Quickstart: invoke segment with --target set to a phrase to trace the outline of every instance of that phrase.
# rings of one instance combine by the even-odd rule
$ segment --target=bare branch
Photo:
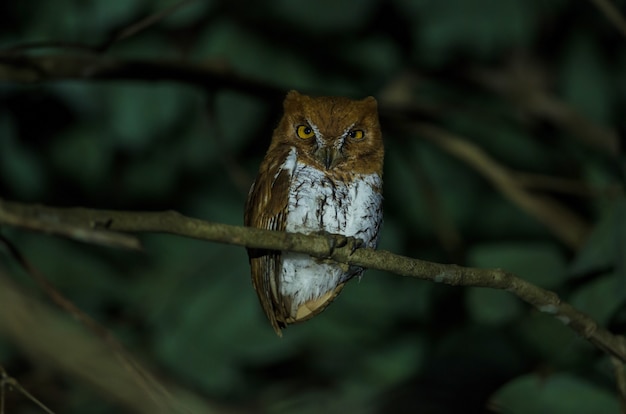
[[[26,295],[5,274],[4,269],[0,269],[0,302],[4,311],[0,313],[0,333],[10,338],[35,362],[55,369],[81,380],[129,411],[139,413],[214,413],[225,412],[234,413],[232,409],[225,410],[216,405],[210,405],[202,398],[192,392],[169,384],[165,394],[153,384],[138,382],[134,373],[128,371],[126,364],[119,359],[119,354],[104,342],[88,334],[49,307]]]
[[[428,139],[449,153],[470,165],[492,183],[502,194],[529,214],[536,218],[549,228],[556,236],[573,249],[579,248],[585,240],[589,232],[589,227],[587,223],[572,211],[549,197],[532,193],[517,179],[515,173],[497,162],[480,148],[469,141],[434,125],[423,123],[414,123],[411,129],[422,137]]]
[[[0,53],[0,81],[7,81],[29,83],[68,79],[105,80],[121,79],[147,82],[152,81],[175,81],[207,89],[232,89],[278,101],[283,98],[285,91],[279,88],[257,80],[240,76],[221,64],[211,65],[207,63],[195,64],[181,61],[153,60],[123,60],[91,54],[75,56],[59,55],[31,56],[10,52]]]
[[[204,240],[255,248],[299,252],[348,264],[386,271],[400,275],[456,286],[485,287],[509,291],[542,312],[552,315],[603,351],[626,362],[626,338],[611,333],[598,325],[593,319],[564,302],[553,292],[541,288],[523,280],[511,273],[500,269],[481,269],[429,262],[402,256],[386,251],[359,249],[353,252],[349,246],[333,248],[338,243],[331,237],[280,232],[214,223],[184,216],[174,211],[156,212],[134,212],[103,210],[94,210],[82,208],[56,208],[11,202],[0,200],[0,224],[4,223],[6,213],[34,218],[48,217],[62,223],[91,227],[98,223],[106,223],[108,229],[114,231],[167,233]]]
[[[590,0],[605,16],[626,39],[626,20],[621,14],[618,8],[612,3],[608,0]]]
[[[526,57],[521,57],[512,60],[508,69],[500,70],[474,69],[470,71],[470,77],[479,84],[499,94],[528,114],[538,118],[547,120],[589,147],[594,148],[612,156],[619,154],[620,146],[618,135],[616,129],[597,124],[549,91],[545,83],[546,73],[539,68],[537,63]]]
[[[613,357],[612,356],[611,361],[614,369],[618,399],[620,403],[620,411],[622,414],[626,414],[626,367],[623,361],[621,361],[617,358]]]
[[[115,43],[130,37],[148,28],[164,19],[178,10],[196,0],[181,0],[163,10],[143,18],[139,21],[128,26],[113,35],[110,40],[109,40],[99,47],[98,50],[103,51],[108,49]]]
[[[44,412],[49,414],[53,414],[55,413],[29,392],[14,378],[9,376],[1,364],[0,367],[0,414],[4,414],[4,394],[5,388],[13,388],[17,390],[36,405]]]

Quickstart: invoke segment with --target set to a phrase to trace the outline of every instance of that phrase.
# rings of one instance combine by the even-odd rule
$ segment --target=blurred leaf
[[[217,184],[213,184],[213,188],[217,188],[216,190],[208,189],[201,194],[197,194],[191,201],[188,206],[188,211],[194,215],[207,220],[222,223],[236,225],[241,225],[243,221],[243,216],[244,196],[239,194],[234,195],[227,193],[227,190],[217,186]],[[231,187],[228,183],[223,187]],[[231,192],[234,189],[230,188]]]
[[[343,55],[349,62],[358,67],[359,71],[365,72],[376,78],[380,81],[380,77],[387,77],[399,69],[401,61],[401,52],[389,37],[376,36],[372,36],[367,38],[345,45]],[[362,58],[367,55],[367,59]]]
[[[500,325],[510,322],[522,313],[524,308],[519,299],[510,293],[505,291],[485,288],[471,288],[467,290],[466,303],[468,312],[474,321],[485,324]]]
[[[626,286],[624,278],[620,278],[617,274],[614,273],[596,278],[592,281],[585,284],[576,290],[571,296],[569,301],[571,305],[589,315],[599,324],[606,326],[613,315],[626,301]]]
[[[37,269],[64,295],[82,310],[94,317],[102,313],[104,304],[119,301],[126,299],[126,287],[122,284],[116,282],[119,273],[108,263],[89,251],[89,246],[57,238],[45,237],[35,234],[20,237],[18,246],[29,262]],[[133,253],[126,253],[126,260]]]
[[[384,201],[385,215],[393,214],[404,223],[404,226],[414,232],[416,236],[422,235],[432,232],[432,222],[428,217],[428,212],[426,203],[422,202],[420,192],[416,182],[415,174],[412,166],[410,162],[400,155],[403,149],[394,146],[386,148],[386,160],[395,159],[393,163],[385,162],[385,199]],[[400,191],[408,187],[412,191]]]
[[[547,148],[545,143],[529,134],[526,130],[520,129],[518,125],[501,121],[501,117],[507,118],[514,115],[510,113],[501,113],[505,111],[499,100],[471,97],[463,99],[463,103],[469,108],[480,108],[480,112],[476,109],[471,109],[467,116],[457,116],[450,124],[450,128],[455,131],[459,131],[500,164],[525,171],[550,171],[558,160],[556,156]],[[476,122],[476,115],[485,112],[485,118],[484,122]]]
[[[569,374],[558,374],[545,377],[534,374],[529,374],[517,378],[500,389],[493,395],[492,400],[506,412],[525,413],[578,414],[586,414],[594,412],[611,413],[619,413],[619,407],[613,391],[608,391],[582,379]]]
[[[6,338],[0,338],[0,361],[10,361],[10,360],[13,356],[15,351]]]
[[[569,43],[562,65],[561,73],[559,77],[562,83],[562,89],[565,99],[584,114],[593,120],[605,124],[610,124],[610,108],[612,97],[612,87],[609,82],[603,56],[598,51],[598,46],[593,38],[588,33],[578,32]]]
[[[133,36],[129,37],[117,42],[112,45],[109,53],[118,58],[126,58],[130,60],[142,59],[151,60],[167,59],[174,60],[180,59],[180,51],[167,35],[156,30],[154,26]],[[143,84],[136,82],[132,86],[149,87],[162,84],[156,83]],[[176,87],[176,84],[171,84],[163,83],[169,87]]]
[[[162,295],[170,295],[175,292],[178,300],[169,304],[164,311],[157,313],[156,352],[172,370],[191,379],[206,391],[232,395],[242,391],[242,373],[237,367],[246,361],[275,360],[288,354],[296,335],[286,335],[283,340],[277,338],[262,312],[249,279],[245,252],[228,246],[213,245],[197,251],[195,263],[203,262],[204,266],[195,271],[196,275],[192,278],[186,277],[175,291],[162,291]]]
[[[470,167],[436,147],[428,145],[419,145],[415,161],[421,165],[425,172],[444,209],[448,212],[455,223],[462,222],[467,219],[474,221],[475,217],[468,214],[480,199],[480,192],[483,186],[479,175],[473,172]],[[454,191],[448,190],[454,187]],[[463,182],[462,186],[457,184]]]
[[[36,199],[43,196],[46,185],[46,177],[44,168],[37,156],[17,141],[16,133],[12,119],[7,116],[0,115],[0,163],[0,175],[5,185],[20,198],[31,199]]]
[[[205,171],[206,167],[211,167],[219,161],[223,159],[219,149],[218,139],[216,135],[219,128],[213,123],[209,123],[206,116],[202,114],[190,114],[188,121],[188,130],[179,137],[178,144],[181,149],[182,165],[186,168],[192,171],[197,172]]]
[[[299,27],[300,30],[320,33],[354,31],[363,25],[373,14],[377,4],[377,0],[362,0],[357,3],[350,0],[319,0],[315,1],[309,0],[272,0],[267,6],[286,22],[293,26]]]
[[[514,273],[526,281],[547,289],[553,289],[559,286],[565,279],[566,264],[563,255],[560,250],[555,244],[547,242],[532,243],[528,242],[482,244],[474,247],[468,252],[468,264],[473,267],[490,268],[501,268]]]
[[[371,357],[364,360],[365,368],[358,374],[367,381],[375,383],[377,387],[389,387],[403,382],[420,370],[423,361],[425,350],[423,341],[418,337],[412,337],[385,344],[387,345]]]
[[[169,15],[160,23],[169,28],[184,28],[196,23],[210,11],[214,9],[219,4],[214,0],[205,0],[201,1],[189,1],[181,7],[177,8],[177,10]],[[168,8],[179,1],[165,0],[156,0],[154,7],[154,13],[159,12]]]
[[[84,121],[93,121],[100,118],[107,109],[103,104],[102,95],[103,87],[77,80],[64,80],[58,82],[45,85],[45,88],[48,89],[61,99],[79,116],[82,116]]]
[[[251,135],[258,130],[259,125],[264,119],[268,108],[264,102],[244,94],[240,94],[232,92],[222,92],[216,95],[215,105],[216,111],[217,131],[213,131],[221,137],[211,137],[214,139],[218,139],[231,151],[236,153]],[[266,136],[256,138],[263,141],[268,148],[271,140],[272,131],[267,131]]]
[[[123,24],[128,25],[135,23],[142,5],[140,1],[132,1],[116,2],[112,5],[105,2],[95,1],[82,2],[80,1],[74,1],[74,6],[80,11],[73,13],[78,15],[84,31],[90,31],[101,34],[114,29]]]
[[[173,133],[174,129],[184,113],[192,95],[190,91],[176,85],[164,84],[154,84],[147,86],[138,84],[131,86],[110,86],[104,90],[108,108],[107,114],[108,118],[107,122],[111,129],[112,138],[123,148],[133,151],[144,150],[168,133]]]
[[[586,242],[584,246],[580,251],[569,268],[569,273],[575,276],[582,276],[602,270],[615,268],[618,274],[623,274],[626,270],[624,264],[624,250],[626,230],[626,198],[623,195],[615,200],[613,204],[602,212],[599,220]]]
[[[32,14],[28,25],[28,31],[32,38],[23,40],[53,40],[73,42],[83,42],[94,44],[105,39],[102,33],[106,33],[123,22],[128,22],[131,17],[136,14],[141,6],[141,1],[126,1],[113,3],[94,1],[58,0],[54,2],[38,4],[37,12]]]
[[[566,368],[571,367],[589,358],[593,350],[592,346],[577,335],[560,321],[555,318],[544,313],[536,312],[526,313],[524,318],[516,325],[515,329],[519,337],[520,342],[531,348],[527,352],[531,355],[537,354],[541,360],[548,361],[551,365],[555,365]]]
[[[523,360],[513,341],[505,334],[501,328],[493,328],[471,324],[467,324],[448,332],[437,343],[436,349],[427,357],[431,369],[436,371],[430,375],[445,383],[446,387],[456,386],[466,390],[468,386],[475,391],[482,387],[488,387],[488,383],[494,379],[508,378],[521,370],[523,366]],[[481,371],[481,382],[477,382],[476,377],[471,373]]]
[[[530,41],[535,22],[532,19],[532,15],[527,2],[520,0],[476,0],[470,3],[462,0],[451,0],[444,2],[425,1],[411,2],[407,0],[397,0],[396,3],[413,15],[416,21],[419,16],[419,24],[414,24],[412,28],[415,41],[418,47],[414,54],[421,60],[433,64],[440,64],[459,51],[485,58],[504,48],[524,45]]]
[[[157,199],[163,197],[174,189],[177,182],[178,176],[177,172],[179,167],[178,158],[164,147],[159,147],[160,151],[147,158],[128,165],[123,174],[121,186],[126,195],[142,199]]]
[[[110,141],[100,133],[103,131],[94,131],[87,125],[77,125],[52,142],[50,153],[50,158],[60,172],[79,182],[85,190],[97,191],[97,187],[101,185],[108,175],[113,158],[113,154]]]
[[[310,64],[299,56],[282,49],[276,45],[226,19],[222,19],[215,22],[203,32],[193,50],[193,55],[196,59],[225,61],[240,73],[254,78],[263,80],[283,87],[303,90],[314,89],[320,80],[314,72]],[[230,91],[225,93],[233,95]]]

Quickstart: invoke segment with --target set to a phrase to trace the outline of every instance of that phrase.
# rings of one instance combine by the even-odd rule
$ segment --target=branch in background
[[[107,343],[89,335],[52,309],[36,300],[28,297],[7,277],[4,271],[0,268],[0,302],[3,310],[0,314],[0,333],[10,338],[33,360],[40,364],[49,366],[88,384],[130,412],[151,414],[156,413],[208,413],[225,412],[217,406],[210,406],[201,398],[188,391],[169,385],[167,394],[160,389],[161,385],[137,380],[135,372],[129,371],[124,361],[120,361],[120,354],[109,347]]]
[[[604,15],[626,39],[626,20],[621,14],[618,8],[612,3],[608,0],[590,0]]]
[[[615,378],[618,397],[620,404],[621,409],[620,413],[626,413],[626,367],[624,362],[612,356],[611,360],[612,366],[613,364]]]
[[[277,103],[283,99],[286,90],[275,85],[240,75],[222,63],[195,63],[167,60],[129,60],[84,53],[76,56],[60,55],[31,56],[23,53],[16,53],[13,48],[0,51],[0,81],[29,83],[71,79],[94,80],[165,81],[177,82],[211,90],[220,89],[229,89],[264,98]],[[614,130],[594,123],[556,97],[548,93],[536,82],[537,70],[522,61],[514,61],[510,70],[472,70],[469,76],[475,82],[503,96],[528,113],[548,120],[589,146],[599,149],[610,155],[617,155],[619,148],[618,135]],[[431,107],[417,106],[410,100],[403,99],[400,105],[394,105],[395,99],[381,99],[380,113],[383,122],[389,118],[418,119],[433,115],[437,110]],[[85,44],[73,46],[86,48]]]
[[[279,102],[287,91],[258,80],[240,76],[221,64],[196,64],[182,61],[125,59],[120,59],[89,54],[72,56],[60,55],[31,56],[0,51],[0,80],[19,83],[30,83],[71,79],[96,80],[108,80],[121,79],[131,81],[174,81],[211,90],[216,89],[229,89],[243,91],[249,94],[263,97]]]
[[[491,90],[507,99],[525,112],[541,119],[547,120],[588,146],[604,152],[609,155],[614,156],[619,155],[619,140],[617,132],[613,129],[595,123],[557,97],[547,91],[546,80],[546,74],[539,68],[537,64],[526,57],[516,57],[511,60],[509,68],[497,70],[475,69],[470,72],[470,76],[476,82],[486,88]]]
[[[58,290],[32,265],[26,259],[17,248],[0,234],[0,241],[6,248],[11,255],[41,288],[55,304],[72,316],[98,337],[114,352],[120,365],[129,377],[133,377],[136,383],[142,387],[148,395],[157,402],[162,402],[170,397],[165,388],[146,370],[138,363],[118,340],[105,328],[78,307]],[[89,243],[91,239],[80,238],[78,239]],[[122,236],[120,233],[108,232]],[[73,233],[66,233],[71,237]],[[12,315],[14,312],[6,312]]]
[[[538,191],[546,191],[572,195],[582,197],[605,197],[614,198],[618,196],[622,193],[622,187],[618,184],[612,184],[597,188],[581,180],[552,176],[541,174],[514,171],[513,174],[516,180],[520,185],[529,190]]]
[[[435,234],[439,242],[446,251],[449,259],[453,262],[458,262],[462,260],[463,239],[452,218],[446,210],[440,197],[428,174],[424,169],[422,163],[414,159],[414,154],[408,151],[402,151],[400,154],[410,166],[412,174],[416,183],[415,185],[418,190],[430,217],[432,218],[432,223]]]
[[[222,167],[229,177],[235,187],[244,199],[247,195],[253,179],[237,159],[228,143],[224,138],[223,125],[219,122],[216,113],[216,108],[215,95],[213,94],[207,97],[206,108],[205,112],[207,117],[213,125],[213,132],[212,137],[217,147],[217,151],[220,155],[220,162]]]
[[[6,223],[3,218],[8,214],[22,216],[35,220],[45,221],[49,220],[92,228],[104,225],[111,231],[167,233],[204,240],[254,248],[297,252],[352,265],[381,270],[400,275],[456,286],[485,287],[509,291],[541,311],[555,317],[600,349],[626,363],[626,338],[616,335],[597,325],[593,319],[564,302],[554,293],[529,283],[504,270],[498,269],[481,269],[434,263],[406,257],[383,251],[364,249],[351,250],[350,243],[342,247],[332,248],[343,245],[333,237],[280,232],[214,223],[187,217],[173,211],[159,212],[132,212],[88,209],[82,208],[56,208],[11,202],[0,200],[0,224]]]
[[[111,46],[119,41],[129,38],[161,21],[167,17],[173,14],[181,8],[197,0],[181,0],[162,10],[147,16],[115,33],[111,38],[100,46],[96,48],[99,51],[104,51],[110,48]]]
[[[24,388],[16,379],[8,375],[8,374],[2,365],[0,365],[0,414],[4,414],[5,391],[7,388],[16,390],[36,405],[43,411],[49,414],[53,414],[55,413],[45,405]]]
[[[493,159],[479,147],[473,144],[468,140],[447,131],[434,125],[423,123],[414,123],[409,126],[414,133],[433,142],[447,152],[462,160],[471,166],[493,184],[505,197],[544,224],[562,241],[573,249],[578,249],[586,239],[590,229],[588,224],[573,212],[549,197],[535,194],[530,191],[518,180],[513,172]]]

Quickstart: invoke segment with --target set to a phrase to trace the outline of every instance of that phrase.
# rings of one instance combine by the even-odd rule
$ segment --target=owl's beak
[[[315,158],[327,169],[332,169],[343,159],[343,155],[339,149],[335,147],[329,146],[324,146],[317,149],[314,153]]]

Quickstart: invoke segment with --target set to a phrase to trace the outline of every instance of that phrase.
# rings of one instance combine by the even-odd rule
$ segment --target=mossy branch
[[[543,312],[556,318],[603,351],[626,363],[626,338],[612,333],[598,325],[592,318],[562,301],[557,294],[534,285],[503,269],[483,269],[463,267],[452,264],[440,264],[407,257],[384,251],[362,248],[353,252],[349,246],[331,248],[336,244],[332,237],[280,232],[215,223],[184,216],[174,211],[154,212],[139,212],[100,210],[81,208],[58,208],[5,201],[0,199],[0,224],[57,234],[67,237],[73,237],[73,232],[57,232],[56,229],[66,226],[80,229],[78,240],[95,243],[103,241],[103,232],[119,235],[115,232],[145,232],[166,233],[203,240],[255,248],[297,252],[350,264],[448,285],[482,287],[506,290]],[[91,233],[99,236],[92,239]],[[104,241],[110,245],[116,243]]]

